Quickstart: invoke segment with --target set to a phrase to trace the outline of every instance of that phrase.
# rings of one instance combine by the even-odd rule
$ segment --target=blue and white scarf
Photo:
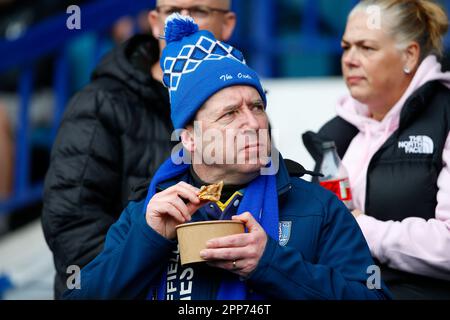
[[[244,196],[238,208],[237,215],[246,212],[250,212],[262,227],[268,235],[274,239],[278,239],[278,225],[279,221],[278,208],[278,200],[275,175],[260,175],[249,184],[245,190]],[[247,294],[245,282],[241,281],[237,275],[231,278],[222,280],[217,296],[217,300],[252,300],[261,299],[262,296],[255,294]],[[150,200],[156,192],[156,188],[160,183],[176,177],[186,172],[189,168],[190,164],[175,164],[170,158],[163,163],[155,174],[150,185],[146,199],[144,209],[144,214]],[[158,292],[158,298],[162,299],[165,298],[165,291],[167,279],[166,272],[164,272]]]

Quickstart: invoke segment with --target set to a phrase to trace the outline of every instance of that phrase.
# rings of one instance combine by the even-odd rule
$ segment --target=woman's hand
[[[364,214],[361,210],[357,209],[353,209],[355,210],[351,211],[352,215],[356,218],[359,216]]]

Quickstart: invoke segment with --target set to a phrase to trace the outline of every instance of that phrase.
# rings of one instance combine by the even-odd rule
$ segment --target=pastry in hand
[[[220,200],[222,188],[223,188],[223,180],[218,183],[205,186],[202,186],[197,197],[201,200],[205,200],[210,201],[217,202]]]

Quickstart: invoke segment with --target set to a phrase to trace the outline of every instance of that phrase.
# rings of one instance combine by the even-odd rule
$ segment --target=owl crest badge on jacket
[[[279,243],[281,246],[285,246],[288,242],[290,238],[291,232],[292,221],[280,221],[279,224]]]

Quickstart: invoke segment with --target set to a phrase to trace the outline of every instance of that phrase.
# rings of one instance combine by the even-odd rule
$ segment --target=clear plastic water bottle
[[[341,160],[338,155],[334,141],[327,141],[322,144],[323,156],[322,162],[320,167],[320,171],[323,175],[323,177],[319,177],[319,182],[321,186],[335,193],[342,202],[346,205],[349,210],[353,210],[354,208],[348,175],[347,171],[343,165]]]

